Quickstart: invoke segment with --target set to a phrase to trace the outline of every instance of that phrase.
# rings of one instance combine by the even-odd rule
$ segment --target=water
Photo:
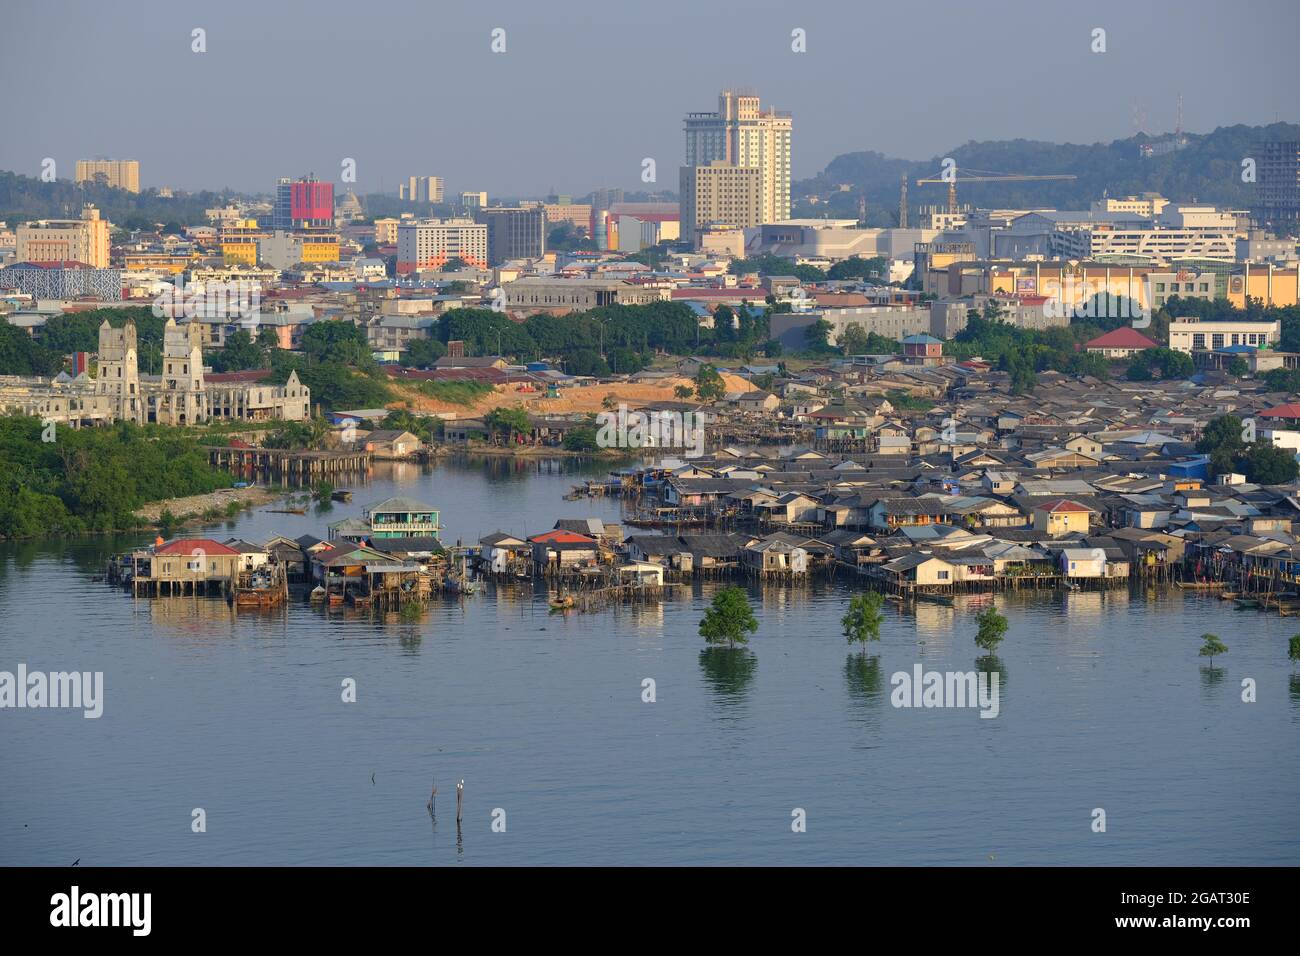
[[[136,538],[0,545],[0,670],[103,670],[105,713],[96,721],[69,710],[0,710],[0,864],[281,864],[1295,864],[1300,861],[1300,683],[1286,660],[1286,639],[1300,624],[1182,592],[971,597],[901,615],[891,604],[874,665],[846,646],[838,625],[849,592],[839,585],[753,591],[761,627],[745,652],[705,652],[695,628],[716,584],[700,586],[662,606],[556,616],[529,590],[436,601],[420,624],[322,612],[300,604],[259,618],[208,599],[139,600],[89,580],[109,553],[143,540]],[[254,513],[206,532],[215,537],[313,533],[393,492],[422,497],[443,508],[444,540],[472,542],[493,529],[536,534],[562,516],[618,517],[615,500],[562,501],[567,488],[601,469],[501,460],[388,467],[348,505],[306,516]],[[1008,617],[999,717],[980,720],[977,710],[893,708],[890,676],[921,661],[928,670],[971,670],[976,659],[974,614],[992,599]],[[1201,632],[1216,631],[1231,648],[1211,671],[1196,655]],[[466,780],[465,821],[455,823],[455,782]],[[1257,681],[1257,703],[1242,703],[1241,679]],[[342,703],[341,681],[356,680],[357,702]],[[436,823],[425,810],[432,779],[437,781]],[[190,831],[195,807],[206,811],[206,833]],[[807,832],[791,832],[794,809],[806,811]],[[1095,807],[1106,812],[1106,833],[1091,832]],[[645,678],[655,680],[656,703],[641,701]],[[491,830],[496,809],[505,811],[505,833]]]

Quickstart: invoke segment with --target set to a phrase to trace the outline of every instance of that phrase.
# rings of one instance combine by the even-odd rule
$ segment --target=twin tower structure
[[[53,379],[0,377],[0,414],[25,414],[78,427],[124,421],[185,427],[212,421],[304,421],[311,417],[311,391],[292,370],[283,386],[264,381],[265,370],[205,377],[202,349],[202,329],[197,322],[178,323],[171,317],[164,323],[160,366],[156,374],[140,374],[137,327],[130,320],[115,328],[106,321],[99,326],[98,369],[93,378],[84,372],[73,378],[65,373]]]
[[[146,382],[147,392],[139,378],[137,332],[134,322],[127,321],[121,328],[113,328],[106,319],[99,328],[98,372],[95,380],[97,391],[110,397],[116,408],[116,419],[140,423],[151,422],[173,425],[184,425],[202,422],[211,417],[204,381],[200,325],[191,322],[178,325],[172,317],[164,325],[161,378]]]

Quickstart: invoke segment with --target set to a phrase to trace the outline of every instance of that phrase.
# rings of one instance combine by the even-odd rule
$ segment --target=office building
[[[319,181],[315,176],[310,175],[299,179],[281,178],[277,184],[272,220],[272,230],[285,232],[302,229],[328,229],[334,226],[334,207],[333,184]]]
[[[545,254],[546,220],[544,208],[539,205],[528,207],[491,207],[478,210],[475,215],[476,221],[487,226],[488,263],[493,266],[515,259],[537,259]]]

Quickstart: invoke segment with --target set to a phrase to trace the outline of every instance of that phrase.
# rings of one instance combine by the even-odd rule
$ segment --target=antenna
[[[899,228],[904,229],[908,228],[908,194],[907,175],[905,171],[901,177],[900,201],[899,206]]]

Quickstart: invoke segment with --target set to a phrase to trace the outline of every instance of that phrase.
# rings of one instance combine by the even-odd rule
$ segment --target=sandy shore
[[[243,508],[266,504],[284,498],[284,492],[274,492],[261,485],[245,488],[222,489],[212,493],[165,500],[150,503],[134,512],[137,517],[150,522],[157,522],[165,509],[179,519],[198,518],[211,509],[225,510],[231,502],[238,503]]]

